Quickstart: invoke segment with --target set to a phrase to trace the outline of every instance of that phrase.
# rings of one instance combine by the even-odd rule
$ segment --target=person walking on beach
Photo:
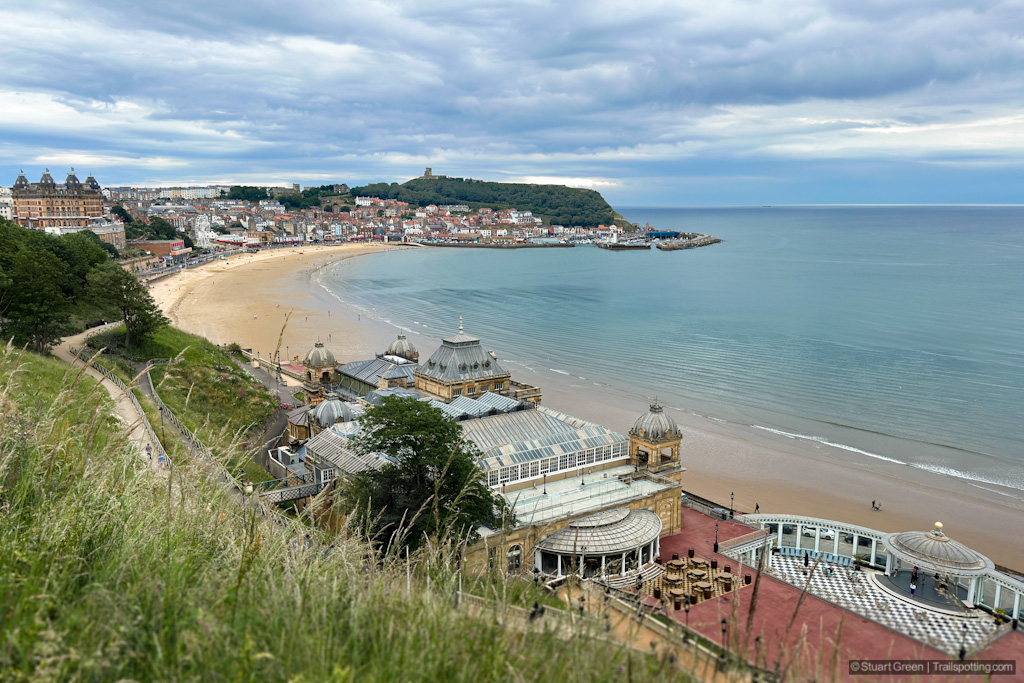
[[[759,504],[756,503],[755,506],[755,514],[758,514],[759,512]]]
[[[877,510],[876,504],[876,500],[872,500],[871,505],[871,507],[873,510]]]

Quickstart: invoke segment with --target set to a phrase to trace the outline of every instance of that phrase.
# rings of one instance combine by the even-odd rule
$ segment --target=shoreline
[[[749,511],[759,504],[761,511],[812,515],[888,531],[929,530],[936,521],[944,521],[951,536],[989,557],[998,564],[1024,570],[1024,547],[1018,532],[1024,509],[1019,492],[994,484],[985,485],[907,465],[864,456],[838,444],[787,435],[769,427],[724,420],[714,416],[666,406],[683,430],[683,488],[726,505],[734,492],[736,510]],[[386,349],[401,328],[354,309],[313,281],[317,270],[354,256],[409,247],[362,244],[298,248],[238,256],[174,275],[151,288],[158,303],[175,325],[219,343],[237,342],[267,358],[279,347],[281,358],[299,359],[320,339],[343,362],[367,358]],[[571,375],[531,368],[527,360],[501,354],[516,378],[543,388],[544,404],[624,433],[647,408],[647,399],[622,387],[584,385]],[[401,327],[426,358],[440,342],[438,338]],[[871,511],[870,500],[882,500],[883,511]],[[287,325],[283,325],[286,312],[293,311]]]

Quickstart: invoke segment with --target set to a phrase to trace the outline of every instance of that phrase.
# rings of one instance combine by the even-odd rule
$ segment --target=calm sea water
[[[320,284],[360,311],[437,338],[453,332],[461,312],[468,330],[510,363],[545,369],[594,382],[596,392],[606,385],[658,398],[675,407],[846,447],[850,451],[966,478],[1024,488],[1024,207],[770,207],[691,209],[623,209],[627,219],[663,228],[712,233],[724,243],[688,252],[610,252],[596,248],[507,250],[420,249],[347,260],[321,272]]]

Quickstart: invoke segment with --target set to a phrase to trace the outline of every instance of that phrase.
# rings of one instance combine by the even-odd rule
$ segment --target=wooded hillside
[[[434,177],[413,179],[403,183],[378,183],[352,189],[352,196],[366,196],[403,201],[415,206],[454,204],[466,204],[473,208],[513,208],[530,211],[546,223],[570,226],[592,226],[611,224],[616,216],[613,209],[597,191],[587,189],[571,188],[559,185],[539,185],[492,182],[461,178]]]

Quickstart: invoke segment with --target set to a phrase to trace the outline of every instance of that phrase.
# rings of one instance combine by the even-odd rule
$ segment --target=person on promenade
[[[152,445],[148,443],[146,445],[145,451],[146,449],[147,456],[150,462],[152,461]]]
[[[912,580],[910,584],[910,592],[911,596],[914,596],[917,587],[916,582],[916,580]]]
[[[161,453],[158,457],[158,463],[160,468],[164,467],[165,456]]]

